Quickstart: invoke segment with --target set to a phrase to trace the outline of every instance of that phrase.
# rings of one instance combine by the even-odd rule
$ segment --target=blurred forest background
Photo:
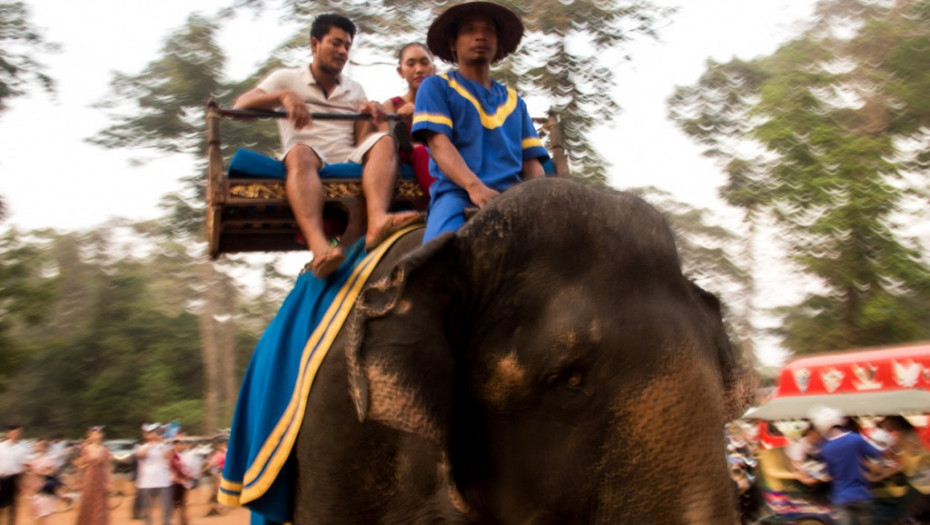
[[[775,333],[790,352],[797,354],[930,339],[930,261],[926,237],[918,227],[927,220],[930,123],[930,0],[822,0],[802,33],[769,56],[721,63],[710,61],[696,85],[679,87],[668,102],[670,117],[721,166],[728,178],[720,192],[725,201],[742,212],[743,223],[735,228],[725,225],[712,210],[696,208],[652,187],[635,190],[664,211],[678,233],[683,262],[691,278],[723,298],[734,334],[751,360],[754,340],[759,334],[752,269],[762,253],[780,252],[789,266],[785,278],[809,283],[806,297],[795,305],[761,313],[779,319]],[[89,139],[102,148],[137,149],[187,156],[199,162],[180,191],[163,197],[164,216],[139,223],[116,220],[85,231],[22,231],[5,226],[0,233],[0,414],[38,434],[75,436],[90,424],[106,424],[112,436],[135,436],[140,422],[176,420],[196,434],[228,426],[241,377],[255,343],[295,279],[278,273],[273,260],[239,256],[208,261],[203,236],[205,144],[203,116],[205,100],[214,95],[225,106],[271,69],[308,55],[306,29],[288,39],[248,78],[229,79],[223,74],[226,57],[215,36],[235,11],[278,8],[307,27],[316,13],[343,11],[367,34],[391,35],[352,53],[392,62],[397,44],[423,37],[412,28],[424,28],[441,7],[418,1],[362,1],[281,2],[241,0],[211,17],[195,15],[165,38],[161,56],[134,73],[114,73],[111,94],[97,106],[111,117],[111,125]],[[653,38],[662,21],[676,13],[641,0],[577,1],[532,0],[527,2],[501,1],[522,15],[528,29],[521,52],[500,64],[497,74],[529,96],[544,98],[560,116],[574,177],[604,185],[609,166],[590,144],[594,120],[616,113],[613,72],[598,59],[605,53],[622,52],[632,38]],[[0,118],[8,100],[31,90],[55,90],[54,74],[44,69],[41,57],[56,50],[30,23],[28,8],[20,1],[0,4]],[[272,152],[279,146],[273,125],[223,124],[228,156],[239,146]]]

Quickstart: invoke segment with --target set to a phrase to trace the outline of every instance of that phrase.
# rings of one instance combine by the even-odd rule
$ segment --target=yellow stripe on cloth
[[[240,495],[242,487],[241,483],[233,482],[221,477],[220,484],[216,495],[219,503],[230,506],[240,506]]]
[[[304,347],[293,395],[284,413],[247,470],[241,484],[223,478],[218,496],[220,502],[229,505],[243,505],[262,496],[273,483],[289,456],[297,437],[305,412],[310,389],[317,373],[332,343],[340,331],[359,294],[382,257],[399,238],[418,228],[423,228],[422,223],[405,228],[395,233],[361,261],[331,304],[326,313]]]

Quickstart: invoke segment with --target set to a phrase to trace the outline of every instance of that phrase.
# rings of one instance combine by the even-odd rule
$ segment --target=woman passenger
[[[397,71],[400,77],[406,81],[408,89],[404,96],[395,96],[383,103],[386,113],[395,113],[403,117],[407,125],[408,134],[412,126],[415,97],[420,85],[425,78],[435,73],[433,58],[426,46],[420,43],[409,43],[400,48]],[[425,144],[413,142],[413,149],[409,151],[400,151],[399,155],[401,162],[412,166],[417,180],[424,192],[428,194],[430,186],[434,180],[429,171],[429,154]]]

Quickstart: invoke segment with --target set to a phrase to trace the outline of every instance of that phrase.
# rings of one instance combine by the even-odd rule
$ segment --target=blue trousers
[[[447,231],[456,231],[465,223],[464,212],[466,208],[475,206],[470,200],[467,193],[463,190],[452,190],[432,197],[429,205],[423,241],[425,243]]]
[[[471,201],[465,189],[457,188],[443,190],[442,193],[431,195],[423,241],[425,243],[445,232],[455,232],[465,224],[464,209],[471,207],[477,207]],[[518,178],[511,182],[503,183],[493,189],[502,192],[520,182]]]

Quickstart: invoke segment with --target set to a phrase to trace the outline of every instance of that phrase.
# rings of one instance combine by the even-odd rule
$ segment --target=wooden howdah
[[[220,123],[226,116],[216,103],[211,100],[206,112],[208,165],[207,172],[207,205],[206,228],[210,256],[215,259],[225,253],[252,252],[267,252],[307,250],[287,199],[283,180],[259,178],[253,179],[229,178],[222,153]],[[325,198],[324,221],[327,235],[331,238],[357,238],[364,235],[367,216],[360,178],[330,178],[322,180]],[[426,210],[428,198],[415,180],[398,178],[391,209],[407,209]]]
[[[280,118],[285,115],[279,112],[237,111],[222,109],[214,100],[208,102],[206,115],[208,167],[207,172],[207,205],[206,228],[210,256],[214,259],[225,253],[294,251],[307,250],[286,197],[283,180],[260,178],[252,179],[228,178],[222,150],[220,122],[234,114],[247,114],[251,118]],[[323,216],[326,232],[329,237],[349,242],[364,235],[367,215],[360,179],[327,178],[322,180],[325,199]],[[568,176],[569,168],[558,121],[555,112],[550,111],[546,118],[534,118],[540,137],[547,138],[556,176]],[[429,198],[416,181],[398,177],[391,210],[405,209],[426,210]],[[405,126],[391,126],[398,144],[409,144],[409,135]],[[318,115],[327,118],[346,118],[330,115]]]

